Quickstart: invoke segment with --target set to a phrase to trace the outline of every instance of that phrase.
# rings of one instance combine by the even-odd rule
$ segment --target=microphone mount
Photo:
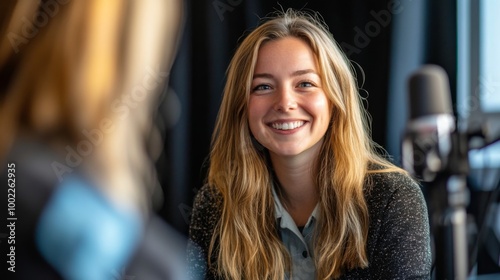
[[[410,77],[409,84],[411,105],[410,118],[402,145],[403,167],[413,175],[427,183],[430,197],[429,208],[431,215],[431,229],[433,233],[435,243],[436,279],[467,279],[469,269],[467,247],[467,215],[466,208],[469,202],[469,194],[466,183],[466,177],[469,171],[468,158],[468,139],[467,135],[458,131],[452,109],[448,78],[444,69],[436,65],[425,65]]]

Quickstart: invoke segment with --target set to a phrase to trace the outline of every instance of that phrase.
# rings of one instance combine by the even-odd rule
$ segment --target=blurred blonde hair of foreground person
[[[40,144],[54,154],[55,160],[39,168],[49,171],[56,181],[63,184],[67,177],[80,172],[91,178],[97,188],[112,206],[125,212],[136,212],[143,217],[148,215],[153,188],[157,187],[155,170],[151,159],[161,151],[161,141],[152,144],[145,142],[150,135],[158,135],[152,121],[154,106],[167,81],[168,74],[177,46],[177,40],[182,22],[182,2],[174,0],[167,1],[157,0],[126,1],[114,0],[55,0],[41,1],[22,0],[18,1],[3,1],[0,5],[0,33],[2,37],[0,48],[0,124],[2,131],[0,138],[0,160],[3,170],[14,147],[26,139]],[[37,155],[23,155],[28,160],[15,162],[19,172],[28,161],[36,161]],[[34,197],[37,192],[36,186],[30,186]],[[18,178],[18,185],[22,183],[22,178]]]
[[[17,136],[24,135],[33,136],[48,143],[65,156],[65,162],[59,162],[52,167],[59,179],[70,172],[79,161],[98,165],[108,186],[119,189],[104,190],[120,201],[134,200],[144,196],[144,190],[137,187],[144,176],[151,176],[151,167],[146,158],[145,135],[151,127],[150,110],[165,82],[176,45],[174,44],[181,14],[179,1],[122,1],[118,0],[102,1],[85,1],[57,0],[40,2],[23,0],[2,2],[2,41],[0,51],[0,61],[2,76],[0,103],[0,125],[3,131],[0,141],[0,158],[4,159],[7,151]]]

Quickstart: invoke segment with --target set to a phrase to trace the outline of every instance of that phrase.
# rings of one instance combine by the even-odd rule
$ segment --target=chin
[[[288,157],[300,155],[303,151],[299,150],[292,149],[288,150],[279,149],[281,150],[279,150],[275,149],[273,150],[269,150],[269,151],[277,156]]]

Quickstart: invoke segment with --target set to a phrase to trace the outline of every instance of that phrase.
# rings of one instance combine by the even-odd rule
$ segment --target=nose
[[[292,90],[284,87],[277,91],[276,92],[276,96],[275,100],[274,109],[277,111],[286,112],[290,110],[293,110],[297,108],[297,102],[295,98],[294,94]]]

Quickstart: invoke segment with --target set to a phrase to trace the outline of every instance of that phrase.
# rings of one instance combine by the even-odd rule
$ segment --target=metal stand
[[[469,193],[466,182],[466,177],[468,173],[467,145],[461,141],[466,141],[465,137],[460,138],[458,134],[456,133],[452,135],[452,149],[448,163],[445,169],[436,174],[435,179],[429,184],[430,190],[431,226],[435,240],[436,266],[436,279],[461,280],[467,279],[469,271],[467,241],[467,215],[466,208],[469,202]]]

